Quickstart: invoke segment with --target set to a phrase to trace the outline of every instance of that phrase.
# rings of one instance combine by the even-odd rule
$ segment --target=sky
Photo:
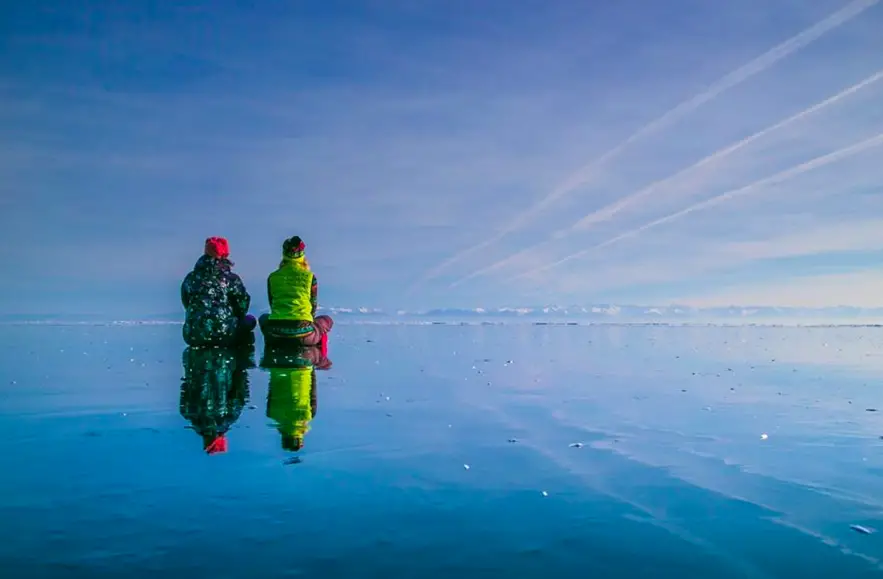
[[[883,0],[672,0],[667,2],[554,0],[330,0],[297,2],[34,0],[5,4],[0,25],[0,257],[6,276],[0,288],[0,313],[165,313],[179,310],[178,287],[211,235],[228,237],[233,259],[259,310],[266,305],[265,278],[278,264],[283,239],[296,233],[305,239],[324,305],[399,309],[605,303],[710,305],[883,306],[883,34]]]

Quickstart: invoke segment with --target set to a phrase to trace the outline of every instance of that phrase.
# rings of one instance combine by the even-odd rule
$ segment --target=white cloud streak
[[[602,291],[642,284],[653,284],[677,281],[758,261],[816,255],[839,252],[883,250],[883,238],[879,233],[883,228],[883,219],[861,219],[832,224],[826,224],[794,232],[773,234],[757,240],[699,244],[689,252],[672,253],[668,247],[659,247],[654,254],[643,254],[637,259],[605,268],[602,276],[586,276],[576,271],[555,276],[555,290],[571,293],[584,293]]]
[[[598,244],[574,253],[547,265],[520,273],[508,279],[518,279],[550,270],[592,252],[609,246],[622,240],[636,237],[648,230],[676,220],[698,211],[709,208],[756,191],[765,187],[779,183],[813,170],[847,158],[883,144],[883,132],[850,146],[810,160],[765,178],[753,182],[740,188],[728,191],[646,224],[618,235]]]
[[[883,79],[883,70],[878,70],[874,74],[828,98],[809,107],[785,119],[709,155],[692,165],[670,176],[652,183],[604,207],[586,215],[568,229],[560,230],[552,234],[553,240],[548,240],[534,245],[469,274],[452,283],[449,287],[453,288],[469,280],[500,269],[512,263],[523,262],[526,255],[549,245],[578,231],[584,231],[599,223],[612,218],[622,211],[649,197],[663,187],[675,183],[701,169],[710,167],[732,154],[758,141],[764,137],[810,117],[814,114],[838,103],[865,88]]]
[[[622,142],[606,152],[589,164],[573,173],[568,179],[531,207],[517,216],[509,223],[488,239],[458,252],[427,272],[409,289],[409,293],[425,282],[436,277],[443,271],[472,253],[489,246],[533,220],[543,209],[596,177],[600,168],[619,155],[632,144],[662,129],[728,90],[739,85],[771,67],[784,58],[806,47],[827,33],[842,25],[879,3],[879,0],[855,0],[848,5],[733,71],[718,80],[706,89],[683,102],[643,127]]]

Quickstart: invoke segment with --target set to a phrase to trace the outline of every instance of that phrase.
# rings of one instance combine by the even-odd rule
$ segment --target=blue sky
[[[0,26],[0,250],[7,274],[0,296],[3,312],[174,312],[179,282],[200,254],[205,236],[228,236],[235,260],[260,309],[266,275],[277,265],[282,239],[297,233],[304,238],[327,305],[409,308],[600,302],[778,305],[883,305],[883,137],[883,3],[875,0],[696,0],[599,2],[519,0],[256,2],[26,1],[5,7]]]

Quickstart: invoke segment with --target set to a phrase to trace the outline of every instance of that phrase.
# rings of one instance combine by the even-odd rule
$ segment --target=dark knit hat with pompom
[[[294,236],[285,240],[282,247],[284,256],[295,258],[304,256],[305,244],[299,236]]]

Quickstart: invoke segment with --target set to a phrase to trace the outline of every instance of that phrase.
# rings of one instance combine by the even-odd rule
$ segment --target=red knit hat
[[[205,254],[215,258],[228,258],[230,253],[228,241],[222,237],[211,237],[205,240]]]

